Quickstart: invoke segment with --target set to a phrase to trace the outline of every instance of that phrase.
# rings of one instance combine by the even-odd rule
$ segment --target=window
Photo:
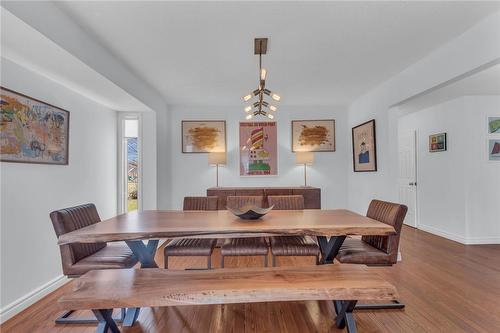
[[[140,119],[138,115],[127,115],[120,116],[120,138],[119,142],[121,146],[119,160],[119,212],[122,213],[129,212],[141,209],[141,175],[140,133]]]

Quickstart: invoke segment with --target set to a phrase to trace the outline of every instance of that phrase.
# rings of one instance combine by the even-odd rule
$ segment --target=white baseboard
[[[496,244],[500,244],[500,237],[465,237],[450,233],[434,227],[419,224],[418,229],[446,238],[450,240],[458,242],[465,245],[479,245]]]
[[[446,238],[450,240],[458,242],[462,244],[466,244],[466,238],[462,236],[447,232],[437,228],[430,226],[419,224],[418,225],[418,229],[420,229],[427,232]]]
[[[70,280],[65,276],[61,275],[52,280],[28,293],[20,298],[9,304],[0,309],[0,323],[4,322],[11,318],[53,291],[60,287]]]
[[[496,245],[500,244],[500,237],[479,237],[477,238],[473,237],[469,237],[471,238],[467,238],[466,243],[468,245],[489,245],[491,244]]]

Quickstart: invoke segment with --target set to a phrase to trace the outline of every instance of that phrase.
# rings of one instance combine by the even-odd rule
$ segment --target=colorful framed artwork
[[[447,134],[445,133],[440,133],[438,134],[434,134],[429,136],[429,152],[439,152],[446,151],[447,149]]]
[[[292,152],[302,151],[315,152],[335,152],[335,120],[292,120]]]
[[[500,139],[490,139],[489,142],[488,156],[490,161],[500,161]]]
[[[500,117],[488,117],[488,133],[491,134],[500,134]]]
[[[354,172],[372,172],[377,171],[376,141],[375,121],[374,119],[352,128],[353,159],[353,164]]]
[[[240,122],[239,127],[240,166],[240,176],[274,176],[278,175],[278,162],[277,139],[277,126],[276,122]]]
[[[181,122],[182,132],[182,153],[197,153],[220,152],[226,152],[226,122],[222,120],[190,121],[184,120]]]
[[[69,112],[65,110],[6,88],[0,86],[0,160],[6,162],[30,163],[64,165],[68,165],[69,145]]]

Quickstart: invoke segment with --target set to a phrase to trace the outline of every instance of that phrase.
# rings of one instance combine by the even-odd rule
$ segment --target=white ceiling
[[[500,63],[491,67],[445,86],[418,97],[410,100],[399,106],[400,114],[402,115],[422,110],[429,107],[463,96],[497,95],[500,95]]]
[[[253,55],[253,37],[270,37],[268,55],[264,57],[264,65],[268,70],[268,87],[283,95],[282,103],[293,105],[321,105],[348,104],[371,88],[393,76],[446,42],[459,35],[486,16],[498,10],[500,3],[494,2],[251,2],[57,2],[58,6],[147,82],[159,91],[169,104],[240,105],[242,96],[257,85],[257,57]]]
[[[116,111],[142,111],[149,110],[149,108],[103,76],[83,63],[27,24],[3,8],[1,8],[1,56],[53,80],[79,93],[96,102]]]

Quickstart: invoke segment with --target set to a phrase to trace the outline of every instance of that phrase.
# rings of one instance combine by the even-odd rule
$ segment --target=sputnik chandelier
[[[248,120],[260,115],[266,116],[270,119],[274,119],[274,112],[277,111],[277,107],[264,100],[265,95],[269,96],[276,102],[280,101],[281,97],[275,93],[266,88],[265,84],[267,73],[266,69],[262,68],[262,55],[267,53],[267,48],[268,38],[255,38],[254,43],[254,54],[259,56],[259,83],[258,88],[242,98],[246,102],[251,102],[252,104],[245,107],[244,111],[248,114],[244,117]],[[253,97],[256,97],[256,101],[252,103]]]

